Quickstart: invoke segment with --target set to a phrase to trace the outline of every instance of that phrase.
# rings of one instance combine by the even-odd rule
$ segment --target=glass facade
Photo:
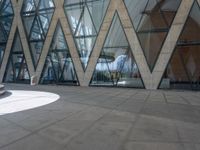
[[[53,39],[51,43],[50,49],[46,59],[44,69],[42,73],[41,81],[39,81],[43,84],[63,84],[74,85],[78,85],[78,83],[74,67],[71,57],[66,40],[65,39],[60,23],[58,23]]]
[[[10,0],[0,0],[0,65],[1,67],[2,58],[3,60],[4,53],[6,46],[10,31],[12,25],[13,17],[14,16],[12,7],[11,2]]]
[[[133,56],[129,44],[125,35],[124,31],[117,13],[116,13],[113,20],[103,48],[97,63],[93,76],[91,83],[91,85],[112,86],[133,87],[144,88],[141,78],[139,71],[139,70]]]
[[[157,59],[167,35],[177,11],[180,4],[181,0],[124,0],[128,10],[133,23],[134,27],[136,31],[143,50],[150,69],[152,72]]]
[[[38,61],[40,57],[41,53],[44,43],[46,36],[51,22],[52,16],[55,8],[53,1],[54,0],[25,0],[23,1],[22,16],[23,22],[25,27],[28,40],[33,60],[35,67],[37,67]]]
[[[65,0],[65,4],[64,6],[66,15],[69,21],[71,29],[74,39],[76,43],[80,58],[84,69],[86,69],[90,56],[91,53],[94,45],[101,25],[105,15],[109,2],[109,0]]]
[[[200,89],[200,32],[200,8],[197,2],[195,2],[188,17],[187,21],[181,35],[180,35],[176,48],[169,64],[162,80],[160,88],[164,88],[166,85],[168,88],[189,89]]]
[[[109,0],[63,0],[63,4],[55,0],[21,0],[23,1],[0,0],[0,67],[0,71],[4,75],[0,75],[0,79],[5,82],[14,83],[30,83],[30,74],[37,76],[38,83],[43,84],[86,85],[97,86],[125,87],[154,89],[157,87],[161,89],[193,89],[200,90],[200,18],[200,9],[198,0],[191,1],[175,0],[121,0],[125,6],[116,6],[122,3],[116,3]],[[176,29],[176,24],[173,24],[174,19],[178,19],[175,22],[181,27],[172,33],[170,29]],[[156,63],[160,54],[163,49],[161,64]],[[14,14],[14,7],[21,8],[18,13]],[[43,61],[40,57],[43,48],[45,56]],[[21,24],[22,20],[23,26],[15,27]],[[167,64],[164,69],[160,67]],[[170,61],[166,63],[169,59],[169,55],[171,56]],[[179,11],[186,8],[184,12]],[[29,42],[22,45],[25,41]],[[160,73],[156,74],[157,69]],[[93,52],[94,45],[96,49]],[[127,31],[131,31],[130,35]],[[169,53],[173,50],[173,54]],[[165,42],[165,47],[162,46]],[[6,60],[7,56],[10,59]],[[150,73],[153,73],[153,78]],[[179,20],[184,22],[178,22]]]
[[[7,66],[6,72],[4,78],[4,82],[11,83],[30,83],[30,77],[27,66],[26,61],[26,60],[22,46],[18,30],[15,34],[15,36],[12,48],[10,53],[9,60]]]

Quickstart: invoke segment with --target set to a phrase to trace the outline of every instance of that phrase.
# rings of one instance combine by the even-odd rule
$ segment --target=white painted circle
[[[17,90],[10,90],[12,91],[7,91],[11,93],[11,95],[10,96],[0,99],[0,115],[3,115],[18,112],[35,108],[39,107],[52,103],[56,101],[60,98],[60,96],[56,94],[47,92],[29,91]]]

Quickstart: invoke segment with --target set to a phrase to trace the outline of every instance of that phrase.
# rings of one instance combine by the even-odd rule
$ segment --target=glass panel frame
[[[0,5],[0,68],[3,60],[4,54],[7,44],[8,39],[10,34],[10,31],[11,29],[14,16],[14,13],[12,4],[10,0],[1,0]]]
[[[75,70],[73,62],[68,46],[67,42],[65,38],[64,34],[60,21],[57,24],[52,41],[50,47],[48,54],[45,60],[45,64],[44,65],[42,74],[40,79],[40,83],[43,84],[56,84],[69,85],[78,86],[79,84],[78,78]]]
[[[200,7],[197,1],[194,1],[194,3],[191,9],[189,14],[182,31],[177,42],[177,44],[173,54],[171,58],[164,74],[161,80],[159,87],[161,89],[179,89],[196,90],[200,90],[200,59],[198,58],[200,55],[200,35],[198,34],[200,30],[200,23],[198,18],[200,17]],[[178,63],[174,61],[178,59],[175,57],[179,57],[179,63]],[[181,69],[184,73],[181,74]]]
[[[65,14],[69,22],[70,26],[71,32],[73,36],[76,46],[84,71],[87,69],[87,66],[96,41],[96,39],[99,33],[100,29],[105,17],[105,15],[107,12],[108,7],[110,3],[110,0],[89,0],[91,1],[86,0],[82,1],[76,0],[65,0],[64,6]]]
[[[104,46],[101,52],[94,71],[93,76],[90,83],[90,86],[101,86],[120,87],[145,88],[138,68],[127,39],[124,29],[123,29],[121,21],[117,12],[115,12],[113,19],[105,40],[104,42]],[[120,34],[121,35],[116,36],[119,32]],[[120,39],[121,43],[116,41],[119,41]],[[118,32],[114,32],[117,30]],[[115,41],[117,42],[112,42]]]
[[[21,11],[21,15],[26,34],[28,40],[29,48],[31,53],[32,59],[35,68],[35,70],[37,66],[40,58],[46,37],[48,33],[49,28],[55,11],[55,5],[53,0],[24,0],[23,2],[23,6]],[[39,45],[37,44],[40,43]]]
[[[159,56],[169,31],[171,27],[172,23],[179,8],[182,0],[133,0],[124,0],[125,5],[128,11],[130,17],[132,21],[132,23],[137,35],[144,54],[148,63],[150,71],[153,72],[153,70],[157,61],[158,57]],[[159,35],[160,34],[164,34],[166,35],[160,39],[159,46],[154,46],[155,44],[151,42],[151,37],[155,35],[155,34]],[[140,39],[140,34],[146,34],[147,40],[144,41]],[[155,57],[150,58],[149,60],[148,55],[149,54],[155,52]],[[154,51],[153,52],[150,50],[154,49]]]
[[[18,83],[29,84],[30,82],[30,76],[24,53],[23,47],[21,41],[18,29],[17,30],[15,34],[12,46],[9,57],[6,69],[6,72],[5,72],[3,81],[7,83]]]

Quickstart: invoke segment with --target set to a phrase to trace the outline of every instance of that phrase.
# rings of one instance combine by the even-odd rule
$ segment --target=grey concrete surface
[[[54,93],[60,95],[60,99],[53,103],[33,109],[0,116],[0,150],[200,150],[200,92],[188,91],[154,91],[133,89],[113,88],[78,87],[52,86],[35,86],[11,84],[6,84],[7,90],[20,90],[45,91]]]

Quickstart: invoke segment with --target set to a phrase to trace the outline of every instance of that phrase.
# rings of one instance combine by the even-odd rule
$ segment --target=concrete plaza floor
[[[22,90],[45,91],[51,92],[60,95],[60,100],[47,105],[28,110],[0,116],[0,150],[200,150],[200,93],[188,91],[153,91],[132,89],[76,87],[54,86],[36,86],[10,84],[6,85],[8,90]]]

